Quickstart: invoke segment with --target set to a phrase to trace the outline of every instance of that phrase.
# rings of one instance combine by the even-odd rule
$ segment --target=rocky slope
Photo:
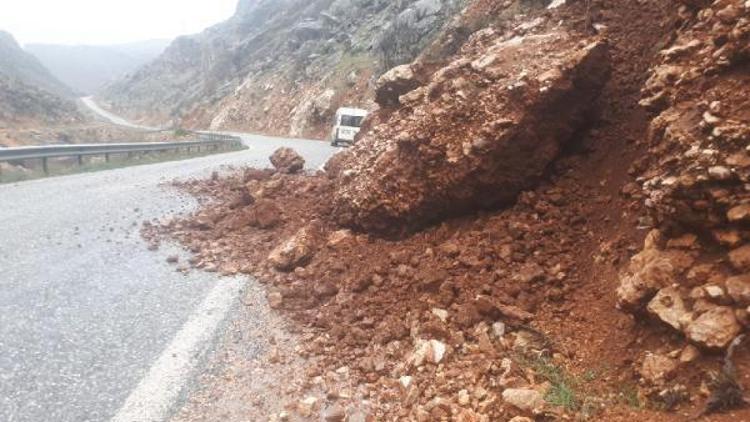
[[[268,419],[339,420],[491,421],[572,420],[632,421],[749,420],[750,414],[744,395],[750,385],[750,351],[742,340],[750,327],[748,293],[750,265],[748,187],[750,117],[747,98],[750,3],[744,0],[567,1],[555,9],[498,21],[486,18],[506,9],[507,1],[479,0],[471,3],[460,19],[480,23],[443,61],[425,62],[431,51],[444,51],[452,30],[437,38],[417,61],[380,79],[376,96],[383,107],[366,122],[360,145],[333,158],[323,173],[299,174],[299,160],[288,150],[273,158],[274,169],[248,169],[231,176],[179,185],[211,201],[192,217],[145,225],[143,234],[157,244],[164,235],[179,240],[196,255],[180,270],[203,269],[227,274],[250,273],[268,284],[268,302],[295,321],[306,343],[291,353],[309,360],[283,413]],[[584,76],[576,77],[594,47],[605,40],[609,51]],[[269,365],[279,364],[279,353],[269,353]],[[243,388],[241,381],[230,380],[230,391]],[[495,128],[489,126],[505,115],[510,120]],[[609,79],[598,72],[609,64]]]
[[[179,120],[196,127],[219,129],[237,129],[295,136],[323,136],[333,112],[341,104],[364,107],[371,107],[372,78],[393,66],[412,60],[451,17],[463,7],[465,0],[409,0],[405,1],[325,0],[306,1],[298,0],[244,0],[239,2],[235,16],[226,22],[215,26],[198,35],[178,38],[157,60],[108,88],[99,98],[115,110],[137,119],[159,123],[169,120]]]
[[[77,96],[92,95],[107,84],[121,78],[153,60],[160,55],[169,44],[169,40],[152,40],[118,45],[100,46],[81,45],[73,46],[46,44],[27,44],[24,49],[34,55],[57,78],[76,92]]]
[[[76,122],[82,119],[72,98],[72,91],[52,76],[50,72],[34,57],[23,50],[9,33],[0,31],[0,128],[16,128],[28,125],[67,123]]]

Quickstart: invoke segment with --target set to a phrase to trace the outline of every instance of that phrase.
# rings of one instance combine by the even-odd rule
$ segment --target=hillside
[[[159,124],[175,119],[194,127],[218,129],[239,129],[294,136],[322,136],[333,111],[341,104],[369,107],[374,78],[392,66],[410,61],[438,34],[445,23],[465,5],[465,0],[372,1],[354,0],[244,0],[239,2],[236,13],[232,18],[197,35],[182,37],[174,41],[158,59],[106,89],[98,98],[117,112],[145,122]]]
[[[7,77],[20,81],[27,85],[33,86],[47,91],[50,93],[63,97],[72,97],[73,93],[71,89],[55,78],[51,73],[37,58],[23,50],[11,34],[4,31],[0,31],[0,73],[2,73]]]
[[[79,113],[73,100],[71,90],[52,76],[50,72],[34,57],[22,50],[10,33],[0,31],[0,128],[7,128],[16,129],[27,126],[36,126],[77,122],[84,119]]]
[[[92,95],[107,84],[121,78],[158,57],[169,44],[170,40],[150,40],[146,41],[116,45],[99,46],[95,45],[79,45],[73,46],[49,44],[27,44],[25,49],[39,59],[42,64],[57,78],[75,91],[79,95]]]

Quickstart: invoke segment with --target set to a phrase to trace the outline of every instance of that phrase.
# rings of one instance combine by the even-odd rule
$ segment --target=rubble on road
[[[278,172],[292,174],[300,172],[304,168],[305,162],[304,158],[291,148],[283,147],[275,151],[269,159]]]
[[[414,64],[397,72],[417,87],[393,86],[382,110],[370,117],[358,146],[331,159],[324,172],[294,173],[282,165],[276,170],[248,170],[223,178],[180,183],[180,187],[210,201],[192,217],[144,226],[144,236],[154,244],[165,235],[177,240],[193,253],[192,268],[253,275],[267,285],[269,304],[294,321],[306,340],[296,353],[312,362],[306,374],[312,385],[339,371],[352,382],[351,392],[305,400],[304,389],[288,405],[289,414],[337,418],[366,401],[369,414],[360,420],[472,421],[592,418],[596,420],[669,420],[699,411],[707,399],[705,383],[721,364],[717,354],[750,326],[747,274],[748,168],[745,109],[747,8],[739,1],[692,2],[673,0],[620,2],[570,1],[553,9],[475,33],[448,63]],[[466,13],[484,15],[502,8],[499,1],[479,0]],[[257,224],[260,208],[277,217],[272,224]],[[747,353],[737,353],[738,368],[750,368]],[[506,52],[502,57],[489,57],[493,47]],[[604,84],[605,68],[611,64],[611,79]],[[604,38],[612,56],[604,62]],[[730,417],[750,417],[745,408]],[[679,411],[675,414],[658,412],[654,408]],[[564,82],[584,83],[583,89]]]

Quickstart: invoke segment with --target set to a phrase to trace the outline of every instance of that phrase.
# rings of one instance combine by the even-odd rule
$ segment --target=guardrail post
[[[49,175],[48,160],[48,158],[44,157],[46,158],[42,158],[42,163],[43,171],[45,175]]]
[[[77,157],[78,165],[81,166],[83,165],[83,157],[82,155],[78,155]]]
[[[109,153],[105,153],[105,162],[108,163],[110,162],[110,155]]]

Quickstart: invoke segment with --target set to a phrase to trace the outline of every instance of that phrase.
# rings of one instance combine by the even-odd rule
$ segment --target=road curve
[[[154,362],[165,359],[164,350],[179,342],[186,329],[190,332],[195,310],[205,306],[221,279],[211,273],[194,272],[186,276],[179,274],[165,260],[170,254],[185,254],[175,246],[165,245],[157,252],[149,251],[139,235],[140,224],[145,220],[188,212],[196,206],[195,200],[163,184],[176,178],[207,177],[213,171],[241,165],[268,166],[267,157],[279,146],[293,147],[305,157],[311,170],[320,166],[336,151],[322,142],[243,136],[249,150],[187,160],[37,180],[0,186],[0,364],[0,421],[107,421],[119,411],[139,384],[147,384]]]
[[[102,108],[95,102],[91,96],[86,97],[81,97],[80,100],[86,107],[99,116],[113,124],[133,129],[149,131],[159,131],[165,129],[163,128],[153,127],[135,124],[121,117],[107,111]]]

